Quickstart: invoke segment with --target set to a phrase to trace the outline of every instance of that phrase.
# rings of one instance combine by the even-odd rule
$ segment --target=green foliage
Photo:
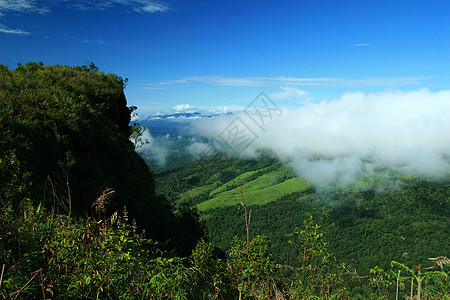
[[[226,261],[222,258],[218,257],[216,251],[212,245],[212,244],[203,240],[200,240],[193,252],[191,257],[192,271],[190,278],[190,281],[193,287],[191,297],[197,299],[217,299],[232,298],[233,293],[229,276],[229,269],[226,268]]]
[[[239,292],[239,297],[245,298],[256,299],[273,298],[275,294],[273,290],[274,278],[272,277],[273,267],[269,257],[268,248],[263,237],[257,236],[248,243],[236,238],[233,239],[229,253],[229,258],[228,267],[230,271],[231,281],[232,287]]]
[[[421,265],[410,268],[405,264],[393,261],[390,268],[386,270],[376,267],[370,270],[369,284],[373,289],[372,298],[377,297],[380,299],[401,299],[405,298],[414,299],[447,299],[449,296],[448,292],[450,287],[448,279],[448,268],[441,265],[441,270],[436,270],[436,266],[427,268],[423,271]]]
[[[444,254],[450,247],[450,241],[442,237],[448,236],[448,219],[450,204],[450,184],[448,180],[433,181],[380,171],[373,176],[363,179],[351,186],[325,188],[316,190],[312,188],[290,193],[280,188],[280,194],[270,193],[270,202],[264,203],[257,196],[255,202],[248,205],[248,210],[252,210],[251,225],[253,235],[266,235],[267,245],[274,261],[291,266],[296,265],[299,256],[293,255],[286,233],[312,215],[320,225],[324,236],[320,238],[326,243],[328,253],[334,253],[336,260],[345,263],[348,267],[347,272],[354,272],[353,279],[345,278],[346,293],[357,294],[367,298],[388,297],[395,295],[395,272],[391,270],[390,261],[396,260],[408,266],[419,265],[426,265],[429,257],[437,257]],[[247,205],[251,193],[260,191],[263,197],[269,188],[288,181],[292,178],[292,174],[278,163],[269,159],[242,161],[215,156],[191,163],[186,162],[177,167],[161,171],[156,178],[159,187],[170,191],[171,198],[176,202],[183,201],[208,208],[201,212],[212,245],[229,251],[235,236],[245,240],[243,212],[242,206],[237,204],[240,198],[240,185]],[[284,171],[286,176],[271,176],[276,178],[275,185],[267,185],[267,180],[271,174],[282,174]],[[431,284],[435,290],[446,281],[440,280]],[[223,206],[226,194],[233,200]],[[293,276],[289,268],[282,271],[289,275],[291,281]]]
[[[20,215],[7,215],[3,218],[0,260],[6,266],[0,290],[4,298],[13,298],[17,296],[22,298],[89,299],[127,299],[134,298],[153,299],[157,298],[170,299],[263,299],[347,299],[351,296],[345,287],[350,277],[344,277],[346,270],[328,251],[318,226],[310,219],[300,228],[296,228],[290,238],[290,245],[296,261],[292,264],[274,264],[266,239],[258,236],[248,242],[235,237],[226,256],[203,239],[198,243],[190,258],[171,257],[158,249],[157,243],[137,232],[134,222],[129,221],[126,209],[121,214],[115,213],[107,218],[101,211],[97,219],[76,219],[64,215],[53,216],[43,208],[23,207]],[[376,267],[362,286],[367,298],[391,298],[396,282],[400,289],[400,295],[408,294],[410,279],[422,281],[422,294],[424,299],[440,299],[448,296],[448,271],[437,271],[415,272],[401,263],[392,263],[401,270],[410,272],[384,271]],[[369,291],[372,282],[374,292]]]
[[[308,191],[312,188],[303,181],[297,178],[292,178],[280,183],[271,183],[277,179],[272,172],[263,175],[254,180],[243,185],[242,188],[244,196],[248,205],[260,205],[275,201],[284,195],[299,192]],[[205,201],[197,205],[200,211],[207,211],[215,208],[235,205],[239,203],[239,194],[242,187],[240,187],[217,194]]]
[[[146,128],[139,123],[135,122],[131,128],[131,132],[130,139],[131,139],[133,143],[135,148],[140,148],[145,145],[150,143],[148,139],[144,139],[143,136],[143,134],[146,129]]]
[[[187,293],[186,270],[180,258],[164,258],[159,255],[154,243],[136,232],[136,228],[128,223],[126,210],[123,216],[114,215],[106,220],[76,220],[62,215],[51,218],[41,212],[10,220],[19,221],[9,225],[13,229],[12,237],[2,243],[0,258],[2,262],[6,262],[6,270],[0,292],[13,298],[19,294],[25,298],[42,297],[43,292],[47,297],[64,298],[85,298],[116,299],[164,297],[176,299]],[[41,277],[31,277],[37,270],[41,273]],[[12,240],[17,232],[21,234],[19,239]]]
[[[430,268],[424,272],[422,270],[422,266],[420,265],[412,269],[405,265],[396,261],[391,262],[391,266],[399,269],[396,277],[397,281],[397,296],[398,294],[398,286],[405,282],[411,282],[410,291],[411,289],[411,298],[415,296],[418,300],[423,299],[435,299],[444,298],[450,287],[448,279],[448,274],[442,270],[436,271],[434,267]],[[417,287],[417,291],[414,293],[414,282]],[[403,276],[400,276],[402,271],[406,271]]]
[[[287,259],[292,263],[292,257],[285,237],[286,233],[311,215],[321,224],[329,250],[339,259],[354,267],[362,274],[368,274],[370,269],[377,265],[384,269],[388,268],[390,261],[399,259],[407,252],[409,257],[402,262],[415,265],[424,264],[428,258],[443,255],[450,246],[450,242],[442,237],[448,235],[448,216],[446,212],[450,204],[448,192],[450,188],[448,182],[427,182],[408,179],[403,181],[398,189],[374,190],[379,187],[364,189],[355,189],[351,187],[338,191],[333,190],[307,191],[285,195],[272,202],[262,205],[251,205],[247,208],[252,210],[253,233],[266,236],[270,242],[271,251],[276,259]],[[207,230],[214,245],[226,249],[234,236],[241,235],[243,226],[242,211],[238,205],[207,210],[203,215]],[[414,192],[419,189],[420,195]]]
[[[154,254],[155,249],[153,242],[136,233],[135,229],[127,223],[126,214],[113,222],[114,218],[101,222],[92,222],[81,227],[66,220],[60,223],[65,229],[60,231],[45,248],[45,255],[50,257],[49,264],[50,269],[58,270],[52,279],[52,284],[60,289],[54,293],[64,294],[71,298],[85,297],[90,298],[96,297],[113,299],[158,297],[179,298],[183,295],[184,275],[185,270],[179,258],[165,258]],[[107,222],[113,223],[116,227],[108,226]]]
[[[28,63],[11,70],[4,66],[0,67],[0,165],[0,201],[5,201],[11,204],[14,212],[24,199],[32,199],[34,205],[40,204],[56,213],[85,217],[91,215],[91,200],[107,187],[115,189],[114,199],[107,208],[109,215],[126,205],[131,216],[136,219],[138,226],[147,230],[151,236],[165,243],[167,249],[176,248],[180,254],[190,253],[199,237],[198,227],[194,233],[187,232],[180,222],[181,217],[175,215],[171,203],[156,194],[153,176],[142,158],[134,151],[134,147],[129,139],[132,132],[130,126],[130,113],[136,108],[128,106],[123,90],[127,81],[117,75],[103,73],[92,63],[82,67],[72,67],[59,65],[45,66],[41,63]],[[136,125],[133,132],[141,132]],[[190,241],[185,237],[193,237]]]
[[[255,161],[244,161],[236,159],[227,158],[222,155],[216,155],[202,160],[187,161],[166,169],[161,169],[156,175],[157,183],[157,191],[173,201],[187,201],[191,204],[197,204],[209,199],[218,192],[226,192],[255,179],[264,174],[276,169],[280,168],[280,163],[274,160],[263,157],[259,160]],[[284,170],[286,179],[294,177]],[[206,187],[201,190],[194,190],[198,187]]]
[[[0,205],[5,208],[15,210],[21,203],[28,202],[30,185],[29,181],[30,173],[25,173],[21,170],[20,163],[14,151],[0,153]]]
[[[394,281],[395,273],[389,270],[385,271],[377,266],[370,270],[369,282],[369,286],[370,286],[377,292],[369,294],[374,298],[376,297],[379,299],[390,299],[390,296],[395,283]]]
[[[290,297],[295,299],[320,297],[331,298],[338,298],[343,296],[345,291],[344,276],[346,269],[345,265],[339,264],[334,256],[328,252],[326,243],[323,240],[323,233],[319,232],[319,226],[314,224],[312,217],[308,221],[304,220],[304,225],[302,229],[298,228],[294,229],[294,234],[289,234],[289,243],[293,249],[293,256],[295,259],[294,267],[289,268],[294,273],[289,293]]]
[[[46,191],[52,190],[51,185],[57,185],[68,180],[71,187],[71,195],[64,195],[73,200],[71,204],[77,214],[86,214],[87,203],[85,199],[93,199],[105,185],[116,187],[119,198],[123,196],[122,188],[113,176],[120,180],[120,175],[111,170],[116,166],[121,168],[141,164],[140,157],[133,157],[132,150],[127,139],[130,133],[128,125],[130,119],[129,112],[123,92],[124,80],[115,75],[102,73],[92,68],[57,66],[46,67],[36,63],[29,63],[11,71],[3,67],[0,72],[0,124],[2,128],[0,147],[1,152],[14,151],[24,171],[31,175],[32,195],[35,201],[43,202],[48,206],[54,204],[54,199],[60,191],[53,190],[49,196]],[[151,180],[151,176],[146,175],[147,179]]]

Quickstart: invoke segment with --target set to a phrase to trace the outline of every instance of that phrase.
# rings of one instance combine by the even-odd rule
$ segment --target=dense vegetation
[[[198,224],[196,214],[188,208],[175,213],[169,202],[155,193],[153,176],[145,163],[136,153],[129,139],[133,128],[129,127],[131,108],[127,107],[124,91],[126,81],[116,75],[101,73],[94,64],[81,67],[51,66],[35,63],[29,63],[12,70],[0,65],[0,154],[1,260],[7,266],[19,266],[18,261],[28,252],[27,244],[41,244],[45,237],[25,231],[28,218],[38,209],[53,220],[57,215],[65,214],[77,219],[96,216],[92,204],[103,191],[110,190],[112,195],[107,199],[108,205],[104,205],[106,214],[110,215],[126,206],[130,220],[136,223],[140,231],[145,230],[148,236],[159,241],[159,249],[172,250],[181,255],[189,255],[203,231]],[[44,225],[37,222],[34,226]]]
[[[433,264],[422,260],[429,255],[443,255],[448,249],[448,228],[444,226],[448,215],[448,184],[406,179],[408,188],[370,194],[367,190],[342,190],[334,193],[317,193],[313,187],[298,179],[279,163],[267,157],[258,161],[243,161],[213,158],[179,166],[159,173],[159,186],[156,192],[152,173],[135,151],[129,137],[140,129],[129,127],[131,108],[127,107],[123,91],[126,81],[116,75],[102,73],[93,65],[81,67],[52,66],[30,63],[12,70],[0,65],[0,294],[1,298],[110,299],[228,299],[371,298],[393,298],[397,293],[439,298],[448,297],[447,264],[446,258],[437,258],[433,270],[413,269],[411,263]],[[409,254],[399,258],[387,233],[394,235],[402,234],[406,241],[399,249]],[[367,233],[360,251],[348,248],[362,229]],[[210,234],[201,240],[203,232],[196,209],[191,204],[198,204]],[[370,268],[377,264],[385,268],[372,268],[365,278],[353,268]],[[365,255],[366,243],[374,254],[384,248],[390,255]],[[398,223],[407,227],[397,233]],[[235,197],[248,200],[248,207]],[[361,261],[368,256],[371,260],[364,265]],[[394,269],[387,265],[395,258]],[[436,236],[425,236],[431,229]],[[373,232],[382,236],[374,238]]]
[[[184,231],[185,225],[176,226],[180,220],[172,213],[170,203],[155,194],[153,176],[141,158],[135,153],[133,144],[129,140],[131,133],[129,125],[131,108],[126,106],[127,102],[123,90],[127,81],[115,75],[99,72],[94,65],[73,68],[65,66],[45,66],[35,63],[28,63],[11,71],[1,65],[0,70],[0,150],[4,163],[18,161],[21,174],[7,174],[3,176],[26,176],[27,192],[34,205],[42,203],[43,207],[52,208],[57,213],[86,217],[92,215],[91,204],[104,189],[112,188],[115,192],[108,209],[108,214],[121,209],[126,205],[131,217],[136,219],[138,225],[160,241],[171,240],[180,251],[190,251],[195,244],[183,245],[177,242],[191,234]],[[11,198],[13,209],[19,207],[21,201]]]
[[[157,188],[169,198],[178,203],[190,203],[197,206],[205,223],[211,241],[215,246],[226,250],[235,236],[245,238],[242,201],[251,213],[251,231],[253,236],[262,235],[266,237],[273,260],[285,263],[293,263],[295,259],[290,248],[287,233],[311,216],[321,225],[328,248],[342,262],[353,268],[362,276],[367,276],[375,266],[382,269],[390,269],[390,261],[397,261],[411,266],[428,265],[430,258],[447,255],[450,248],[449,232],[450,200],[450,180],[436,182],[420,178],[415,178],[383,171],[369,178],[363,178],[351,186],[316,189],[294,176],[291,170],[280,163],[263,155],[259,160],[245,160],[232,159],[219,155],[161,170],[157,175]],[[289,189],[293,185],[296,189]]]

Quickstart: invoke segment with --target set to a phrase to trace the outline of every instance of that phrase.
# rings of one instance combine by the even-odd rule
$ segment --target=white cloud
[[[170,10],[169,6],[162,3],[158,1],[150,0],[102,0],[93,2],[93,1],[84,0],[82,1],[78,0],[78,2],[71,4],[78,9],[85,10],[106,10],[111,9],[114,5],[118,4],[130,8],[134,11],[142,13],[161,13]]]
[[[154,138],[147,129],[143,133],[142,138],[149,141],[149,143],[144,145],[141,147],[136,149],[136,152],[146,159],[150,161],[154,161],[159,165],[157,166],[162,166],[166,165],[169,153],[164,143],[165,142],[160,140],[162,139]]]
[[[238,112],[243,111],[246,107],[247,106],[237,105],[230,104],[232,105],[225,105],[213,107],[203,110],[199,110],[202,112],[216,114],[225,114],[234,112]]]
[[[209,146],[208,144],[195,141],[194,140],[187,148],[187,150],[189,154],[195,157],[197,157],[201,155],[207,155]]]
[[[165,87],[160,87],[146,86],[147,87],[143,87],[142,89],[157,90],[168,89]]]
[[[196,109],[194,106],[187,104],[179,104],[174,107],[171,109],[175,112],[180,113],[189,113],[197,111],[197,107]]]
[[[0,0],[0,18],[5,16],[6,14],[15,13],[30,13],[45,14],[49,12],[48,8],[42,6],[38,6],[34,0]],[[0,23],[0,33],[19,35],[30,35],[31,33],[25,30],[21,29],[14,29],[10,28],[6,25]]]
[[[106,43],[105,41],[101,40],[93,40],[85,39],[79,42],[83,44],[100,45],[105,45]]]
[[[233,86],[263,86],[264,84],[265,78],[229,78],[221,76],[190,76],[184,78],[184,82],[199,82],[206,83],[214,85]]]
[[[47,7],[40,5],[37,4],[37,1],[33,0],[0,0],[0,12],[4,14],[5,13],[13,12],[26,13],[33,13],[44,14],[49,12],[49,9]]]
[[[376,170],[387,169],[396,172],[433,178],[445,178],[450,176],[450,90],[432,92],[426,89],[407,92],[388,90],[376,94],[346,93],[337,99],[306,104],[296,109],[284,110],[281,116],[268,123],[262,131],[243,113],[240,117],[258,136],[243,154],[254,155],[261,150],[268,150],[280,159],[289,162],[300,177],[304,178],[318,186],[334,183],[348,184],[361,176],[373,174]],[[195,128],[197,133],[205,137],[219,140],[219,136],[236,116],[201,121]]]
[[[167,85],[172,84],[185,83],[189,83],[189,81],[187,80],[182,79],[180,80],[172,80],[160,82],[159,81],[158,85]],[[154,85],[156,84],[149,83],[146,85]]]
[[[355,43],[357,44],[352,44],[352,46],[359,47],[363,47],[370,46],[370,44],[364,43]]]
[[[219,106],[208,110],[209,112],[214,113],[223,113],[225,114],[234,111],[233,106],[227,105],[223,105],[225,106]],[[242,110],[241,108],[240,110]]]
[[[165,12],[169,10],[168,6],[162,4],[156,3],[150,3],[146,5],[137,10],[141,12],[154,13],[158,13]]]
[[[162,13],[170,10],[169,6],[158,1],[150,0],[101,0],[97,1],[85,0],[69,1],[65,0],[55,1],[50,1],[46,3],[47,7],[42,5],[42,1],[30,0],[0,0],[0,18],[5,16],[5,14],[12,13],[45,14],[51,12],[50,5],[63,4],[70,8],[84,10],[106,10],[110,9],[117,4],[131,8],[133,11],[143,13]],[[23,35],[28,35],[32,33],[21,29],[12,29],[3,24],[0,24],[0,33]],[[85,39],[82,43],[104,44],[104,42],[100,41],[93,42]]]
[[[169,6],[166,5],[157,1],[149,0],[102,0],[93,2],[89,0],[79,0],[74,3],[71,1],[64,0],[60,1],[48,2],[45,4],[49,5],[57,3],[64,3],[66,6],[86,10],[104,10],[112,8],[116,3],[124,6],[131,7],[134,11],[150,13],[161,13],[170,10]],[[51,11],[49,7],[41,5],[43,4],[35,0],[0,0],[0,16],[4,16],[5,13],[13,12],[26,13],[32,13],[45,14]]]
[[[29,35],[32,33],[23,30],[21,29],[11,29],[7,27],[0,24],[0,32],[3,33],[9,34],[24,35]]]
[[[1,0],[0,3],[0,11],[16,11],[14,12],[21,11],[28,11],[33,8],[35,7],[34,1],[28,0]]]
[[[296,103],[303,104],[309,103],[312,99],[312,98],[308,92],[301,90],[298,89],[294,87],[280,87],[283,91],[278,93],[274,93],[270,94],[270,97],[275,100],[280,100],[287,101],[285,100],[295,101]]]
[[[163,85],[176,84],[199,83],[221,86],[249,87],[266,86],[302,87],[336,87],[340,88],[347,87],[362,87],[375,86],[390,87],[416,85],[433,78],[429,76],[390,77],[373,77],[351,78],[312,78],[290,77],[240,77],[208,76],[189,76],[178,80],[158,82],[157,84],[153,83],[149,83],[149,85]]]

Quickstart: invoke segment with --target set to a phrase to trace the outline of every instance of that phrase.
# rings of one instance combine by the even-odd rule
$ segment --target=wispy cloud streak
[[[89,0],[84,0],[82,1],[78,1],[72,5],[77,9],[86,10],[106,10],[110,9],[115,5],[121,5],[125,7],[129,8],[136,12],[145,13],[162,13],[170,10],[169,6],[161,2],[152,0],[104,0],[93,2]]]
[[[8,13],[12,12],[29,13],[35,13],[44,14],[49,12],[49,9],[41,5],[37,5],[36,1],[32,0],[1,0],[0,3],[0,14]]]
[[[29,35],[32,33],[19,29],[11,29],[7,27],[0,24],[0,32],[3,33],[9,34],[22,35]]]
[[[45,14],[50,11],[47,7],[37,5],[36,1],[32,0],[0,0],[0,19],[7,14],[16,13],[24,13]],[[20,29],[13,29],[1,23],[0,24],[0,33],[19,35],[30,35],[31,33],[27,31]]]
[[[220,86],[251,87],[276,86],[321,87],[358,87],[379,86],[388,87],[413,85],[420,84],[424,81],[434,78],[430,76],[391,77],[373,77],[351,78],[312,78],[290,77],[235,77],[213,76],[189,76],[178,80],[164,81],[157,83],[149,83],[148,85],[158,86],[159,85],[168,85],[194,83],[201,83]]]
[[[72,1],[64,0],[47,2],[46,5],[42,5],[42,1],[30,0],[0,0],[0,19],[6,15],[11,13],[22,14],[46,14],[52,11],[51,6],[61,5],[70,9],[87,10],[107,10],[116,5],[121,5],[135,12],[142,13],[163,13],[170,10],[169,6],[161,2],[153,0],[101,0],[97,1],[85,0]],[[23,35],[28,35],[32,33],[21,29],[12,29],[4,24],[0,23],[0,33]]]

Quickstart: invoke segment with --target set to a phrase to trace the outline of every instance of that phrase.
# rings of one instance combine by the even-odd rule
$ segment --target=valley
[[[258,160],[242,160],[219,155],[197,160],[188,160],[171,167],[157,171],[155,176],[157,192],[164,195],[175,205],[187,204],[196,207],[207,229],[208,237],[214,245],[224,250],[228,248],[234,236],[245,238],[245,224],[242,203],[251,211],[250,231],[252,236],[263,235],[267,237],[274,260],[288,262],[292,260],[288,242],[288,234],[311,216],[323,228],[325,240],[329,245],[331,252],[363,274],[368,274],[371,268],[377,266],[388,268],[391,261],[399,260],[409,264],[426,265],[429,258],[444,255],[450,250],[448,221],[450,200],[450,180],[435,182],[427,179],[382,171],[370,177],[361,178],[350,186],[331,186],[324,188],[317,188],[296,176],[288,165],[266,156]]]

